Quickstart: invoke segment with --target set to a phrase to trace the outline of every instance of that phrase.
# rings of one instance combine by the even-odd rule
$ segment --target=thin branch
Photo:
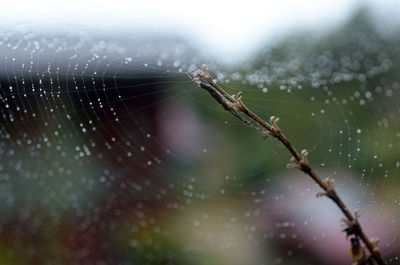
[[[307,159],[308,153],[306,150],[301,151],[300,153],[296,150],[277,125],[279,118],[272,116],[269,123],[260,118],[245,105],[242,100],[241,91],[236,95],[230,95],[220,87],[207,71],[207,66],[203,64],[203,70],[197,70],[189,74],[191,80],[210,93],[218,103],[240,120],[244,124],[257,132],[261,137],[265,138],[269,136],[273,137],[280,141],[292,155],[292,163],[287,166],[290,168],[295,168],[310,176],[323,190],[323,192],[318,193],[317,197],[325,196],[331,199],[340,209],[346,218],[342,219],[346,225],[345,231],[351,238],[351,248],[349,251],[350,256],[352,256],[354,264],[370,264],[372,258],[379,265],[386,264],[377,246],[377,241],[370,240],[365,234],[358,220],[359,215],[358,211],[352,214],[337,193],[333,185],[334,180],[329,178],[322,180],[312,169]],[[364,247],[360,247],[360,239],[369,251],[368,255],[365,254]]]

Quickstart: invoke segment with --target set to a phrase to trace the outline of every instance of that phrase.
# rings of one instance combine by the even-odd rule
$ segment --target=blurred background
[[[361,210],[360,221],[369,237],[380,237],[380,251],[388,264],[400,264],[400,103],[400,3],[396,1],[359,1],[355,0],[323,1],[196,1],[73,1],[66,2],[36,1],[8,2],[1,8],[0,52],[0,264],[86,264],[91,265],[124,264],[258,264],[351,264],[341,213],[327,198],[315,198],[318,188],[306,175],[285,168],[291,157],[275,139],[263,140],[225,111],[212,97],[189,79],[187,73],[196,70],[206,63],[218,83],[232,94],[242,91],[245,104],[266,121],[273,115],[280,117],[281,129],[298,150],[307,148],[311,165],[321,176],[334,178],[337,191],[352,211]]]

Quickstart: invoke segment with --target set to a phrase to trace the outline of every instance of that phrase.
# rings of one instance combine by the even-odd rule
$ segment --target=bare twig
[[[226,92],[216,83],[207,70],[207,66],[203,64],[203,70],[197,70],[189,74],[191,79],[202,88],[208,91],[224,109],[231,113],[247,126],[256,131],[263,139],[269,135],[280,141],[292,155],[292,163],[287,165],[290,168],[296,168],[308,175],[323,189],[323,192],[318,193],[317,197],[325,196],[331,199],[340,209],[346,218],[341,220],[347,225],[344,231],[351,240],[351,246],[349,253],[353,260],[353,264],[371,264],[373,259],[377,264],[382,265],[386,264],[377,246],[377,241],[370,240],[364,233],[358,220],[359,214],[357,211],[353,215],[338,195],[333,185],[334,180],[329,178],[322,180],[312,169],[307,159],[308,153],[305,149],[299,153],[285,136],[277,125],[279,118],[272,116],[269,124],[254,113],[243,103],[240,91],[237,95],[230,95]],[[369,254],[367,255],[363,247],[361,246],[360,241],[364,243],[366,249],[368,249]]]

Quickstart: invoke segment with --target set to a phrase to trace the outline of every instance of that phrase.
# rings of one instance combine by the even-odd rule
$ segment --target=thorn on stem
[[[298,168],[297,164],[292,163],[288,163],[286,166],[288,167],[286,168],[293,169],[297,169]]]
[[[351,247],[348,252],[349,256],[351,256],[354,262],[354,264],[363,264],[362,261],[364,261],[365,257],[363,248],[361,245],[359,238],[355,237],[353,238],[351,238]]]
[[[266,138],[272,134],[268,131],[266,130],[264,130],[264,131],[264,137],[266,137]]]
[[[273,116],[271,116],[270,119],[270,121],[273,126],[277,126],[277,122],[279,121],[279,117]]]
[[[208,66],[205,64],[203,64],[202,68],[204,73],[208,75],[209,75],[208,70]]]
[[[356,219],[358,219],[361,215],[360,211],[359,210],[355,210],[354,214]]]
[[[301,152],[301,156],[302,154],[303,159],[307,157],[309,153],[308,152],[306,149],[303,149]]]
[[[242,101],[242,92],[238,92],[235,97],[236,99],[236,101],[235,106],[238,111],[242,112],[246,110],[247,108]]]
[[[370,239],[372,246],[373,244],[373,252],[375,253],[379,253],[379,249],[378,246],[380,239],[378,238],[372,238]]]
[[[327,177],[326,179],[325,177],[325,182],[328,186],[328,187],[332,189],[333,188],[333,184],[335,181],[335,180],[329,177]]]

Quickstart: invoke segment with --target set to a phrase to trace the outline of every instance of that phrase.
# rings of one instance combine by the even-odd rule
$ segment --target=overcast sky
[[[72,0],[61,2],[50,0],[24,1],[10,1],[6,4],[2,4],[0,11],[2,19],[2,27],[8,28],[17,26],[27,28],[33,27],[37,30],[42,27],[53,28],[61,26],[81,27],[114,31],[133,32],[137,31],[167,34],[174,33],[188,37],[190,41],[212,53],[227,55],[249,54],[256,48],[277,37],[283,35],[290,30],[301,29],[323,30],[343,23],[353,12],[363,4],[371,7],[378,21],[389,25],[399,21],[400,5],[400,0],[388,0],[384,1],[372,0],[278,0],[271,1],[267,0],[260,1],[252,0],[241,1],[191,0],[175,0],[153,1],[146,0],[134,1],[115,0],[111,1],[94,1]]]

